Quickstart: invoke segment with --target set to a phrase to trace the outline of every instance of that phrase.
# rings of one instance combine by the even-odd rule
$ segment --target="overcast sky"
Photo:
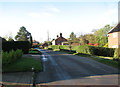
[[[75,32],[78,35],[82,33],[92,33],[90,32],[94,29],[99,29],[103,27],[107,24],[113,25],[117,23],[118,21],[118,1],[120,0],[105,1],[107,0],[97,0],[97,2],[93,1],[90,2],[82,0],[78,1],[72,1],[74,0],[64,2],[59,0],[55,1],[48,2],[47,0],[46,2],[40,1],[36,1],[32,2],[32,0],[31,1],[23,2],[15,2],[15,0],[12,0],[8,2],[6,0],[3,2],[2,0],[0,3],[0,31],[1,29],[0,36],[2,36],[3,37],[7,35],[12,35],[13,37],[14,38],[21,26],[24,26],[32,35],[35,40],[42,42],[46,40],[47,40],[47,33],[49,30],[49,36],[51,39],[56,38],[57,35],[61,32],[65,38],[68,38],[71,32]]]

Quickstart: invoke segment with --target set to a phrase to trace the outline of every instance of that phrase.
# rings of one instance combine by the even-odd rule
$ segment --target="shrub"
[[[52,50],[59,49],[59,45],[53,45],[51,46]]]
[[[91,54],[89,48],[91,46],[87,45],[80,45],[82,46],[77,46],[74,48],[71,49],[75,49],[77,53],[80,53]]]
[[[106,48],[108,48],[108,43],[107,43],[103,46]]]
[[[115,59],[119,59],[120,57],[120,47],[118,48],[116,48],[114,53],[114,57]]]
[[[30,44],[28,41],[5,41],[7,42],[2,42],[2,49],[5,53],[6,50],[8,52],[12,50],[17,51],[15,50],[20,49],[24,52],[23,53],[27,54],[29,52]]]
[[[60,45],[59,48],[61,49],[70,50],[70,46],[66,45]]]
[[[13,63],[17,60],[21,58],[23,53],[22,50],[17,49],[16,51],[12,50],[8,52],[3,52],[2,50],[2,63],[3,65],[7,65]]]

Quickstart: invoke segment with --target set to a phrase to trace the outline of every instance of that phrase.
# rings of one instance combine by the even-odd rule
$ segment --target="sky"
[[[32,35],[34,40],[36,40],[40,42],[43,42],[47,40],[48,38],[48,31],[50,40],[54,39],[60,33],[62,33],[64,38],[69,38],[71,32],[73,32],[78,36],[81,34],[92,33],[92,30],[95,29],[99,29],[103,27],[107,24],[114,25],[118,23],[118,1],[120,0],[108,0],[110,1],[102,0],[97,0],[97,2],[92,0],[93,1],[85,1],[81,0],[79,1],[75,0],[67,1],[66,2],[61,0],[60,2],[59,0],[55,1],[53,0],[49,1],[43,0],[45,1],[37,1],[27,0],[26,2],[17,0],[8,0],[10,1],[5,0],[0,2],[0,31],[1,29],[0,36],[2,37],[11,36],[14,38],[21,26],[24,26]]]

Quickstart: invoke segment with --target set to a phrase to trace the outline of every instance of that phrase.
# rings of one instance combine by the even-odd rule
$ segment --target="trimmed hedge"
[[[114,53],[115,49],[111,48],[100,47],[96,47],[87,45],[82,45],[80,46],[71,46],[71,51],[73,52],[77,51],[75,52],[80,53],[92,55],[104,56],[113,57],[114,55]],[[52,49],[52,50],[56,49],[60,49],[60,50],[69,52],[70,48],[68,45],[53,45],[48,47],[50,48],[48,49]]]
[[[8,41],[6,42],[2,42],[2,49],[5,53],[5,51],[10,52],[8,51],[14,50],[21,49],[25,55],[26,54],[29,52],[30,44],[28,41]]]
[[[92,55],[105,56],[109,57],[113,57],[114,55],[115,48],[114,50],[114,48],[110,48],[100,47],[96,47],[90,46],[89,49],[90,47],[90,51]]]
[[[3,65],[7,65],[13,63],[17,60],[21,58],[23,53],[22,50],[17,49],[16,51],[12,50],[8,52],[3,52],[2,50],[2,63]]]

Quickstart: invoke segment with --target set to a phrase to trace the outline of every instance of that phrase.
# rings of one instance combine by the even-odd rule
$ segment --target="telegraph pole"
[[[49,31],[47,31],[48,40],[49,42]]]

